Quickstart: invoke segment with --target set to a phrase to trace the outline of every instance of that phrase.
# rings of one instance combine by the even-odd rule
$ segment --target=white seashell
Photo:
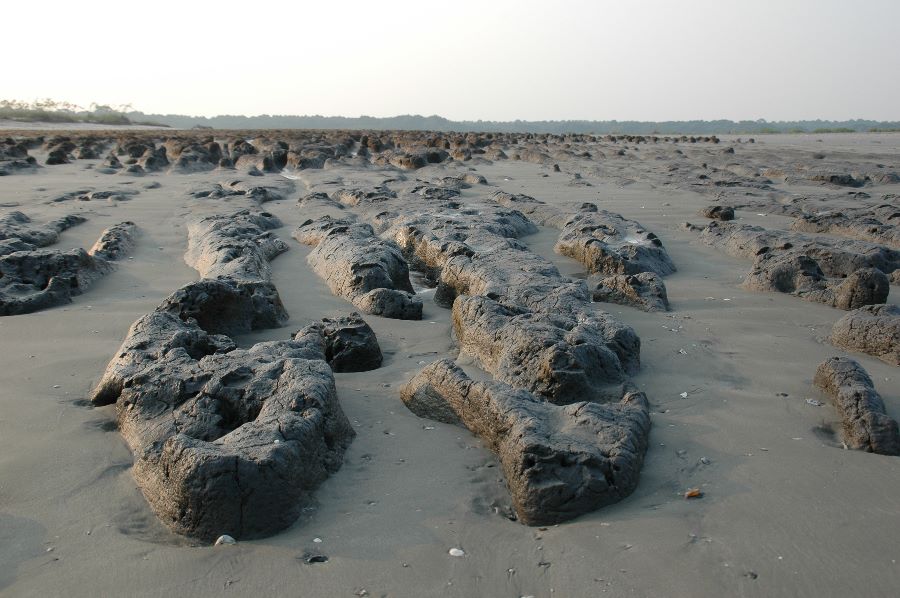
[[[456,548],[451,548],[447,553],[451,556],[457,557],[461,557],[465,555],[465,553],[462,549]]]
[[[218,537],[214,544],[215,546],[226,545],[233,545],[237,543],[235,539],[229,535],[225,534]]]

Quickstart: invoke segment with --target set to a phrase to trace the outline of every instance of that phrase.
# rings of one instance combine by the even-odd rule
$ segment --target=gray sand
[[[500,189],[556,203],[587,200],[641,222],[661,238],[679,270],[665,279],[672,312],[654,314],[610,304],[603,307],[636,330],[642,341],[642,369],[634,380],[652,404],[651,444],[636,492],[620,503],[550,528],[528,528],[494,511],[509,502],[494,455],[465,429],[417,418],[399,400],[399,388],[428,362],[453,356],[449,311],[435,305],[426,292],[422,322],[365,316],[380,340],[385,364],[373,372],[336,374],[340,403],[357,431],[341,469],[317,490],[318,505],[282,534],[229,547],[194,546],[166,530],[155,518],[131,477],[132,456],[115,429],[113,406],[92,409],[82,404],[133,321],[197,274],[183,262],[186,240],[184,215],[218,208],[213,201],[188,199],[187,190],[232,176],[219,173],[153,175],[135,179],[83,169],[93,159],[0,178],[0,201],[43,221],[75,211],[89,221],[62,233],[57,248],[88,247],[104,228],[123,220],[134,220],[142,230],[132,257],[68,305],[0,321],[0,594],[12,596],[544,596],[890,596],[900,587],[900,459],[848,450],[822,429],[839,428],[835,412],[811,381],[819,361],[844,352],[826,342],[832,326],[846,312],[777,293],[754,293],[738,287],[750,263],[716,251],[680,226],[685,221],[703,224],[697,214],[712,198],[680,185],[662,186],[666,161],[644,163],[648,178],[608,170],[588,186],[571,186],[566,162],[559,174],[544,165],[508,160],[473,167],[493,186],[464,189],[462,201]],[[291,197],[264,205],[286,223],[276,233],[292,247],[272,263],[273,277],[291,317],[286,327],[238,337],[241,347],[260,340],[282,339],[309,322],[354,310],[306,265],[309,249],[290,239],[292,229],[323,211],[300,212],[295,199],[336,176],[361,183],[380,181],[384,173],[340,169],[301,171]],[[900,135],[764,136],[752,151],[776,153],[836,152],[900,170]],[[872,356],[852,354],[869,372],[891,416],[900,417],[900,371]],[[141,190],[130,202],[44,202],[78,188]],[[583,273],[583,265],[552,252],[557,230],[544,229],[524,241],[569,276]],[[787,229],[792,219],[738,208],[738,222]],[[306,564],[305,553],[327,554],[328,563]],[[695,486],[704,492],[702,500],[685,500],[682,493]],[[900,192],[896,183],[870,193]],[[452,547],[462,548],[465,557],[449,556]],[[142,189],[148,181],[160,181],[159,189]],[[895,285],[887,302],[898,303]],[[270,173],[253,183],[278,179]]]

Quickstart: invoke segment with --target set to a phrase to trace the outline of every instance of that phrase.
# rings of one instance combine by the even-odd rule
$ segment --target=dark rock
[[[635,489],[647,446],[650,424],[647,399],[642,392],[629,391],[616,403],[581,402],[560,406],[544,402],[525,390],[516,390],[501,382],[475,382],[449,360],[440,360],[426,367],[401,390],[401,399],[418,415],[452,423],[461,422],[497,454],[519,520],[528,525],[546,525],[561,522],[623,499]]]
[[[115,225],[104,230],[99,238],[88,252],[90,255],[107,260],[114,261],[119,259],[124,255],[130,252],[134,246],[134,238],[137,232],[137,228],[134,222],[127,221]]]
[[[112,267],[104,260],[96,259],[81,249],[74,249],[64,252],[46,249],[38,249],[30,251],[20,251],[0,257],[0,316],[24,314],[71,302],[73,297],[81,294],[95,281],[110,271]]]
[[[288,249],[287,244],[269,231],[283,226],[278,218],[267,212],[244,210],[226,215],[214,215],[193,220],[188,223],[188,247],[184,260],[205,278],[231,278],[255,281],[267,281],[271,278],[269,262]]]
[[[0,176],[7,176],[18,172],[27,171],[32,171],[39,167],[33,157],[30,156],[26,159],[0,160]]]
[[[610,212],[600,210],[596,212],[582,212],[573,217],[563,228],[555,248],[558,253],[571,257],[584,264],[590,273],[621,274],[637,274],[643,272],[651,272],[664,276],[675,272],[675,267],[658,237],[654,233],[646,231],[639,223]]]
[[[297,201],[297,205],[304,209],[320,208],[339,209],[344,209],[343,205],[331,199],[326,192],[314,192],[304,196]]]
[[[713,205],[705,208],[700,211],[700,215],[707,218],[724,221],[730,221],[735,219],[735,213],[733,208],[729,206]]]
[[[700,239],[708,245],[720,248],[730,255],[751,259],[768,252],[799,252],[816,260],[825,275],[829,277],[844,277],[861,268],[876,268],[885,273],[891,273],[900,267],[900,252],[877,244],[860,241],[828,238],[823,236],[814,236],[793,232],[732,223],[712,221],[702,230]]]
[[[456,189],[449,187],[425,185],[415,185],[408,192],[428,200],[441,201],[448,201],[459,196],[460,192]]]
[[[327,216],[314,220],[308,220],[292,234],[301,243],[314,246],[308,257],[308,261],[315,272],[327,282],[333,293],[345,297],[358,308],[368,313],[399,319],[421,319],[422,307],[421,301],[416,297],[409,279],[409,267],[397,245],[376,236],[370,225],[354,223],[347,220],[336,220]]]
[[[201,144],[192,139],[184,139],[170,138],[164,143],[167,159],[171,162],[170,172],[176,172],[187,173],[214,170],[222,158],[221,149],[216,143]]]
[[[0,242],[0,315],[15,315],[28,313],[71,302],[73,297],[82,294],[90,285],[113,269],[112,263],[131,248],[135,225],[128,221],[106,229],[89,252],[79,249],[64,251],[35,248],[56,242],[58,232],[85,221],[81,216],[68,216],[41,227],[28,226],[31,221],[23,213],[15,212],[0,219],[0,238],[5,234],[17,235]]]
[[[234,198],[248,199],[259,205],[270,201],[281,200],[292,189],[293,185],[284,185],[280,188],[269,185],[258,185],[239,180],[235,180],[222,183],[218,183],[206,188],[192,192],[191,196],[198,199],[211,199]]]
[[[234,161],[234,169],[241,171],[249,171],[256,170],[262,172],[275,172],[278,170],[271,155],[255,154],[246,154],[241,156]]]
[[[331,198],[337,202],[346,206],[353,207],[363,204],[372,204],[389,200],[397,197],[396,193],[385,187],[381,186],[377,186],[373,188],[343,188],[335,192]]]
[[[177,314],[185,320],[193,318],[209,332],[232,334],[245,333],[255,329],[277,327],[287,321],[288,317],[276,288],[271,282],[270,261],[288,249],[287,245],[269,231],[282,225],[272,213],[244,210],[228,215],[213,215],[188,222],[188,247],[184,260],[199,272],[203,280],[188,284],[168,297],[160,308]]]
[[[18,142],[10,138],[4,140],[0,140],[0,176],[4,176],[24,171],[32,171],[38,168],[36,159],[28,154],[28,144],[24,142]]]
[[[886,245],[900,250],[900,209],[886,203],[876,207],[821,211],[814,214],[800,213],[791,226],[791,230],[819,233],[829,233]]]
[[[354,433],[338,403],[331,369],[324,360],[322,335],[314,328],[301,330],[292,340],[259,343],[246,350],[236,348],[229,337],[208,334],[197,325],[165,312],[152,312],[136,321],[93,394],[94,404],[116,404],[119,429],[135,456],[134,478],[160,520],[175,532],[210,542],[225,532],[239,540],[270,535],[288,527],[311,501],[312,491],[341,465],[342,456]]]
[[[46,163],[48,165],[52,165],[69,164],[69,158],[68,151],[62,148],[55,148],[50,151],[47,158]]]
[[[259,153],[259,150],[251,143],[245,140],[241,140],[231,146],[230,158],[235,161],[246,155],[255,155]]]
[[[484,176],[474,173],[467,173],[462,176],[462,181],[464,185],[486,185],[487,181]]]
[[[897,422],[886,414],[883,402],[866,371],[854,360],[841,357],[831,357],[818,366],[814,380],[814,384],[829,394],[843,422],[842,436],[844,441],[850,448],[888,455],[900,455],[900,434]]]
[[[103,167],[110,169],[118,170],[124,167],[121,162],[115,154],[110,153],[106,158],[102,164]]]
[[[384,288],[375,288],[367,293],[357,296],[352,302],[357,308],[366,313],[394,319],[409,320],[420,320],[422,316],[422,301],[412,293]]]
[[[546,164],[552,161],[549,155],[541,151],[533,149],[522,149],[517,155],[513,155],[513,159],[518,158],[520,160],[537,164]]]
[[[435,293],[435,303],[449,308],[458,295],[480,296],[534,313],[534,319],[561,314],[578,319],[586,326],[594,327],[606,346],[614,352],[627,373],[639,368],[640,343],[633,330],[592,307],[586,284],[582,281],[565,280],[554,266],[519,242],[516,237],[535,231],[536,227],[518,211],[505,209],[491,204],[461,210],[453,205],[434,206],[424,211],[416,207],[411,215],[397,216],[384,211],[378,214],[375,220],[383,216],[389,221],[386,236],[394,238],[412,264],[438,283]]]
[[[485,157],[489,160],[496,161],[500,160],[504,160],[508,158],[507,154],[500,148],[496,147],[490,147],[485,150]]]
[[[461,351],[475,358],[485,371],[516,388],[525,389],[551,402],[561,404],[621,396],[626,371],[615,351],[611,350],[600,326],[593,320],[582,321],[564,314],[550,315],[502,304],[483,296],[459,296],[453,304],[453,327]]]
[[[757,257],[742,286],[750,290],[759,291],[771,291],[792,294],[806,300],[822,303],[845,310],[854,309],[866,305],[881,304],[885,302],[889,291],[889,282],[883,272],[873,268],[862,268],[853,272],[844,279],[827,279],[815,260],[801,253],[793,252],[766,252]]]
[[[105,200],[110,203],[117,201],[129,201],[135,196],[139,194],[139,192],[135,190],[118,190],[114,191],[92,191],[76,196],[77,199],[83,201],[88,201]],[[55,200],[59,202],[62,198]]]
[[[810,177],[810,180],[818,182],[824,182],[836,186],[857,187],[861,187],[866,184],[866,180],[854,178],[851,174],[836,174],[829,173],[825,174],[817,174]]]
[[[731,255],[753,259],[753,264],[743,286],[752,290],[789,293],[810,301],[820,302],[843,309],[853,309],[869,304],[885,303],[889,289],[889,280],[884,271],[892,272],[900,266],[900,252],[882,246],[860,241],[827,239],[807,236],[798,233],[713,221],[701,230],[700,237],[706,244],[722,249]]]
[[[499,191],[490,196],[492,200],[508,208],[517,210],[521,212],[534,222],[541,225],[561,229],[576,215],[582,212],[597,212],[596,204],[588,203],[582,204],[571,209],[561,209],[524,194],[511,194],[503,191]]]
[[[205,330],[212,334],[244,334],[254,330],[280,327],[287,322],[288,316],[275,286],[269,281],[226,278],[216,279],[204,279],[185,285],[166,298],[158,309],[176,314],[185,321],[194,320]]]
[[[833,344],[846,350],[862,352],[872,355],[892,365],[900,366],[900,306],[892,305],[868,305],[849,312],[835,323],[830,338]]]
[[[869,305],[882,304],[886,302],[889,292],[889,279],[885,274],[876,268],[860,268],[835,285],[830,285],[834,293],[833,305],[839,309],[850,310]]]
[[[100,159],[100,153],[99,149],[95,146],[91,145],[82,145],[76,149],[73,155],[77,159]]]
[[[325,357],[334,372],[357,372],[374,370],[381,366],[383,357],[376,335],[372,329],[358,313],[353,313],[349,316],[332,319],[323,319],[322,329],[325,345]]]
[[[406,170],[413,170],[427,166],[428,161],[424,155],[414,155],[403,153],[394,155],[389,158],[389,163],[398,168]]]
[[[45,224],[34,224],[32,220],[22,212],[16,211],[0,216],[0,240],[13,239],[18,239],[23,242],[34,247],[44,247],[56,243],[59,237],[59,233],[63,231],[86,221],[84,217],[76,215],[69,215],[49,222]]]
[[[124,139],[119,141],[116,147],[110,155],[126,155],[131,158],[139,158],[148,151],[152,151],[154,147],[152,143],[145,143],[145,142],[132,139]]]
[[[21,251],[29,251],[37,248],[33,245],[25,242],[18,238],[12,237],[14,238],[4,239],[0,240],[0,256],[2,256]]]
[[[657,274],[650,272],[645,272],[635,275],[624,275],[604,276],[599,278],[592,289],[592,299],[596,302],[606,302],[630,306],[650,312],[665,311],[669,310],[666,287],[661,278]]]
[[[161,146],[155,149],[148,148],[142,155],[138,161],[138,165],[142,167],[145,172],[154,172],[162,170],[169,166],[169,161],[166,155],[166,148]]]

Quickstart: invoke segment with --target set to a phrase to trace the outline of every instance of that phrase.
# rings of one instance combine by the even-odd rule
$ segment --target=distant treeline
[[[889,122],[868,120],[834,121],[819,120],[803,121],[735,121],[727,120],[661,121],[599,121],[577,120],[553,121],[452,121],[440,116],[405,115],[381,118],[368,116],[352,117],[331,116],[261,115],[257,116],[223,115],[212,117],[196,117],[167,114],[145,114],[141,112],[130,112],[126,115],[133,120],[154,121],[178,128],[208,127],[218,129],[292,129],[430,130],[437,131],[474,132],[573,133],[667,135],[681,134],[696,135],[730,134],[805,133],[891,131],[900,131],[900,121]]]
[[[202,128],[227,129],[339,129],[362,130],[427,130],[451,132],[471,132],[635,134],[682,135],[808,133],[900,131],[900,121],[849,120],[845,121],[810,120],[806,121],[726,120],[660,121],[600,121],[578,120],[546,121],[453,121],[440,116],[403,115],[391,117],[350,117],[334,116],[260,115],[256,116],[224,115],[209,117],[168,114],[147,114],[132,109],[131,104],[115,107],[93,103],[88,108],[47,99],[30,102],[0,99],[0,118],[31,122],[84,122],[114,125],[157,125],[181,129]]]
[[[30,102],[15,100],[0,100],[0,118],[22,122],[73,123],[91,123],[105,125],[142,125],[167,126],[160,123],[141,118],[133,118],[124,112],[130,111],[134,114],[130,105],[115,108],[110,106],[93,103],[87,108],[66,102],[60,102],[48,99]]]

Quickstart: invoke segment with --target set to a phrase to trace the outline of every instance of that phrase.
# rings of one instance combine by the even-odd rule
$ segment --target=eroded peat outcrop
[[[326,281],[333,293],[349,300],[359,309],[367,313],[395,319],[417,320],[422,318],[422,302],[415,294],[409,279],[409,269],[406,261],[397,246],[376,236],[371,226],[344,219],[334,219],[326,216],[319,219],[307,221],[292,234],[298,242],[314,247],[307,259],[313,270]]]
[[[900,455],[900,434],[897,422],[886,414],[884,404],[867,372],[854,360],[842,357],[832,357],[821,363],[815,372],[814,383],[829,395],[842,421],[842,437],[845,444],[850,448],[887,455]]]
[[[830,341],[836,346],[849,351],[863,352],[876,357],[892,365],[900,366],[900,306],[883,304],[866,306],[850,311],[835,323],[830,336]]]
[[[385,246],[435,287],[434,302],[452,311],[452,328],[460,352],[494,378],[493,382],[473,382],[460,368],[445,359],[428,366],[401,390],[401,398],[419,416],[465,425],[499,455],[518,518],[529,525],[562,521],[625,498],[637,483],[650,428],[648,401],[628,380],[640,366],[640,342],[634,331],[595,307],[586,281],[564,278],[553,264],[528,249],[525,238],[539,229],[524,213],[489,200],[465,200],[445,190],[460,187],[458,180],[438,181],[449,186],[405,185],[342,189],[330,196],[361,220],[323,218],[305,223],[294,235],[299,241],[328,249],[332,256],[368,256],[368,261],[357,258],[324,259],[311,255],[310,259],[324,279],[361,280],[347,264],[360,264],[379,272],[382,285],[395,284],[381,258]],[[365,290],[347,292],[332,284],[332,289],[348,297]]]
[[[713,221],[699,231],[701,241],[730,255],[750,259],[754,261],[742,286],[751,290],[787,293],[808,300],[847,310],[855,309],[867,305],[883,304],[888,296],[890,280],[888,276],[900,268],[900,252],[880,245],[860,241],[808,236],[800,233],[733,223]]]
[[[72,302],[72,298],[83,293],[97,280],[113,270],[114,262],[132,249],[136,226],[131,222],[124,222],[105,230],[89,251],[79,248],[62,251],[45,247],[57,243],[59,232],[85,221],[83,217],[71,215],[42,225],[35,225],[30,218],[20,212],[14,212],[0,218],[0,316],[25,314]]]
[[[288,340],[261,342],[243,350],[227,335],[281,325],[288,319],[271,278],[268,262],[288,247],[270,232],[281,223],[269,213],[246,210],[230,214],[207,216],[189,221],[186,259],[204,278],[175,291],[156,310],[137,319],[91,395],[94,405],[115,404],[119,429],[135,456],[134,478],[159,520],[177,533],[208,542],[223,534],[242,539],[271,535],[291,525],[311,500],[317,485],[341,466],[343,454],[355,434],[338,402],[331,362],[336,369],[371,368],[379,366],[382,357],[373,331],[357,316],[308,325]]]
[[[426,367],[402,388],[401,397],[411,411],[422,417],[450,423],[462,423],[498,455],[518,519],[528,525],[544,525],[564,521],[627,497],[637,485],[650,426],[647,400],[643,393],[630,390],[614,403],[581,401],[560,405],[552,404],[528,392],[498,381],[478,382],[472,380],[450,360],[442,359]]]
[[[280,227],[282,223],[270,213],[256,210],[243,210],[229,214],[215,215],[193,219],[188,224],[188,244],[185,261],[199,272],[202,278],[177,290],[164,301],[160,308],[178,314],[185,320],[193,318],[208,332],[226,334],[246,333],[254,329],[279,327],[287,321],[288,316],[277,290],[271,280],[270,261],[288,249],[288,245],[272,233],[272,229]]]
[[[521,210],[537,223],[559,229],[560,233],[554,251],[581,262],[589,276],[588,281],[594,301],[626,305],[646,311],[669,311],[667,291],[662,277],[675,272],[676,268],[659,238],[637,222],[605,210],[599,210],[596,204],[589,202],[567,206],[554,206],[523,194],[514,194],[501,191],[492,194],[492,200],[504,206]]]
[[[93,394],[92,401],[99,405],[115,403],[119,428],[135,457],[134,476],[145,497],[162,522],[176,532],[208,542],[225,533],[241,539],[270,535],[292,524],[304,507],[310,503],[313,490],[340,466],[343,453],[354,434],[338,403],[332,371],[325,360],[325,344],[320,330],[314,326],[300,331],[291,340],[260,343],[247,349],[237,349],[229,337],[207,333],[193,321],[185,321],[169,312],[155,311],[140,318],[133,326]]]

